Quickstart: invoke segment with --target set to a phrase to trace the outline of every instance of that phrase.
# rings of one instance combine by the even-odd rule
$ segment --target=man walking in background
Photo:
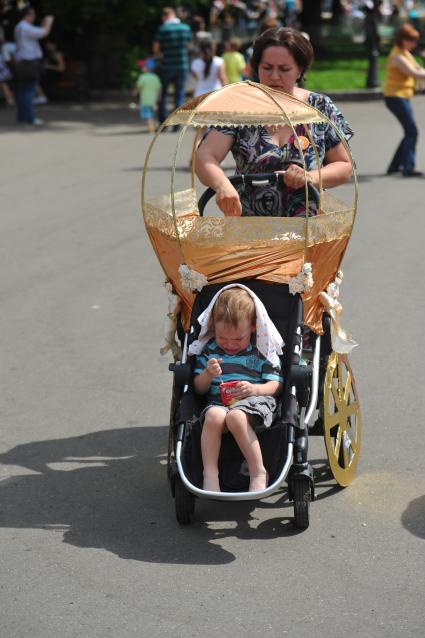
[[[159,104],[159,120],[161,124],[167,118],[167,104],[168,92],[170,85],[174,86],[175,109],[183,103],[185,99],[185,85],[189,71],[189,50],[192,44],[192,33],[190,27],[180,21],[177,17],[174,9],[170,7],[165,7],[162,12],[162,24],[157,31],[153,44],[153,53],[156,57],[160,57],[160,76],[162,87],[162,92]]]

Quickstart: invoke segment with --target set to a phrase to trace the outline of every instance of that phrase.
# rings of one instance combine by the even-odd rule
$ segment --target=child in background
[[[270,426],[276,409],[276,395],[282,390],[282,380],[279,356],[283,342],[276,328],[270,319],[263,305],[256,295],[243,286],[229,285],[217,294],[207,309],[198,319],[202,328],[198,339],[190,347],[189,352],[197,354],[194,383],[197,394],[207,394],[208,405],[201,415],[202,428],[201,445],[204,474],[204,490],[220,492],[218,465],[222,434],[227,429],[234,437],[247,463],[250,477],[249,491],[263,490],[267,487],[268,475],[263,463],[262,453],[256,433]],[[226,389],[231,393],[231,405],[224,405],[221,399],[220,384],[235,381],[234,387]]]
[[[240,50],[243,42],[237,37],[232,37],[229,41],[225,43],[225,50],[223,57],[225,68],[225,73],[229,84],[242,81],[243,77],[242,75],[246,66],[246,62]]]
[[[224,70],[224,63],[222,58],[215,55],[215,45],[213,41],[206,39],[201,41],[199,46],[200,52],[200,56],[192,61],[191,68],[191,72],[196,81],[194,96],[195,97],[219,88],[226,83],[226,78]]]
[[[155,61],[149,58],[138,62],[141,72],[137,80],[133,95],[139,94],[139,113],[140,117],[147,125],[149,132],[153,133],[156,129],[156,109],[161,91],[161,83],[159,77],[153,72],[155,67]]]

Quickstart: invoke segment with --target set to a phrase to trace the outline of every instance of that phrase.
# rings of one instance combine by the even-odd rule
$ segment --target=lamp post
[[[363,7],[365,14],[365,42],[368,53],[368,70],[366,84],[366,88],[375,88],[379,86],[378,73],[378,64],[380,37],[378,31],[378,24],[380,19],[382,0],[368,0]]]

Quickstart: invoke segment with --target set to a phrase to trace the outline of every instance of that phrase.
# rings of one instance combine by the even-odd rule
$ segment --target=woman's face
[[[407,51],[412,51],[417,45],[418,41],[417,39],[403,39],[401,43],[402,48],[409,50]]]
[[[265,49],[262,54],[258,70],[259,79],[261,83],[271,88],[289,93],[292,93],[297,81],[302,73],[302,69],[298,66],[289,50],[283,46],[270,46]]]

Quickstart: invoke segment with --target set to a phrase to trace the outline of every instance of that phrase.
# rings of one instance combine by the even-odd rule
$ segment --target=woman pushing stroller
[[[198,320],[203,327],[197,340],[191,345],[189,352],[197,354],[195,371],[194,386],[197,393],[207,395],[207,406],[201,414],[202,431],[201,446],[204,474],[203,490],[220,492],[218,463],[223,432],[228,431],[233,435],[246,461],[250,477],[249,491],[263,490],[267,487],[268,477],[263,460],[257,432],[271,426],[277,405],[275,397],[280,393],[283,381],[279,356],[282,352],[282,338],[271,321],[262,303],[254,293],[243,286],[225,286],[214,298]]]
[[[237,174],[284,172],[284,183],[288,188],[297,189],[304,187],[306,179],[316,187],[331,188],[347,182],[351,178],[352,170],[350,158],[341,140],[341,135],[348,141],[353,133],[348,123],[329,97],[309,91],[297,85],[313,62],[314,54],[310,43],[301,32],[288,28],[270,28],[259,36],[254,43],[251,66],[260,83],[275,91],[285,92],[324,114],[342,132],[339,137],[331,123],[311,124],[310,131],[314,148],[303,124],[296,126],[297,140],[290,126],[246,126],[236,128],[232,126],[215,126],[208,129],[197,150],[196,171],[201,182],[215,191],[217,205],[225,215],[236,216],[247,213],[234,186],[230,182],[220,165],[230,150],[233,154]],[[300,144],[307,172],[299,165],[300,157]]]

